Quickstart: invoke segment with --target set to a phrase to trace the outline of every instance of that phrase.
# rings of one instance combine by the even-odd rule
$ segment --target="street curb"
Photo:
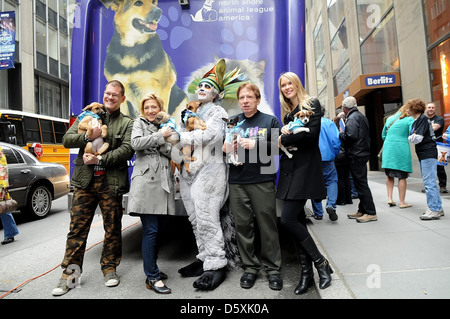
[[[328,255],[326,251],[311,228],[308,226],[308,231],[321,252],[324,256],[329,262],[333,271],[332,277],[332,281],[330,286],[324,289],[319,289],[319,281],[317,276],[315,276],[315,288],[321,299],[356,299],[356,297],[346,283],[341,274],[339,270],[332,260]]]

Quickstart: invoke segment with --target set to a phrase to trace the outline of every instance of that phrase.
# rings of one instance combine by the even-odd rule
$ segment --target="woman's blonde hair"
[[[407,105],[403,105],[399,110],[399,111],[401,114],[399,118],[400,119],[402,119],[409,116],[408,110],[406,106]]]
[[[291,82],[297,90],[297,96],[299,103],[301,109],[306,109],[311,110],[309,103],[312,98],[306,91],[299,78],[296,73],[290,72],[286,72],[281,75],[278,81],[279,92],[279,96],[281,109],[281,118],[284,119],[284,117],[294,109],[298,105],[292,105],[291,99],[286,98],[281,90],[281,81],[283,77],[291,81]]]
[[[142,98],[140,105],[140,109],[141,115],[144,115],[144,105],[147,100],[155,100],[159,107],[160,107],[161,111],[166,112],[164,104],[164,101],[159,97],[154,94],[148,94]]]

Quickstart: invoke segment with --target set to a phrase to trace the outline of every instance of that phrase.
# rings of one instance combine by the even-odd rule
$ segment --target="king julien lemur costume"
[[[193,155],[197,159],[190,163],[190,173],[182,170],[180,180],[180,193],[190,221],[192,225],[198,249],[197,261],[179,270],[180,275],[187,277],[199,277],[192,286],[201,290],[212,290],[219,286],[225,278],[227,265],[229,264],[225,247],[223,220],[221,225],[221,211],[228,197],[228,170],[223,157],[222,148],[226,130],[226,124],[223,118],[228,118],[227,112],[215,102],[223,98],[236,98],[236,90],[244,82],[238,82],[239,70],[234,70],[225,74],[226,66],[225,62],[222,58],[202,79],[194,80],[189,87],[189,93],[195,93],[202,104],[197,111],[197,116],[206,122],[206,130],[196,130],[189,132],[182,132],[180,138],[181,145],[194,145]],[[226,212],[227,218],[231,217],[231,212]],[[235,255],[239,256],[236,247]]]

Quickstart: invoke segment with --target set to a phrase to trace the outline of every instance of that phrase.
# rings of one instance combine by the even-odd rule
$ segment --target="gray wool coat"
[[[136,152],[136,159],[131,181],[128,206],[131,215],[142,214],[175,215],[175,201],[174,197],[175,193],[173,170],[170,163],[171,158],[177,163],[181,163],[182,157],[180,151],[164,139],[156,126],[141,116],[134,121],[131,139],[131,146]]]

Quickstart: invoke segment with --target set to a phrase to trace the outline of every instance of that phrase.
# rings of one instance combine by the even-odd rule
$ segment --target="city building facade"
[[[14,11],[16,23],[16,47],[14,68],[0,70],[0,108],[16,110],[67,119],[69,118],[69,89],[70,67],[70,34],[71,26],[69,17],[74,1],[70,0],[0,0],[0,12]]]
[[[317,96],[328,111],[328,117],[332,118],[339,110],[344,98],[351,95],[356,97],[361,110],[368,118],[371,126],[372,154],[370,169],[379,170],[379,163],[376,156],[382,144],[381,133],[386,118],[394,113],[409,99],[420,98],[427,102],[432,101],[436,103],[436,113],[444,117],[446,127],[450,126],[450,99],[449,90],[450,76],[449,72],[450,64],[450,0],[322,0],[318,1],[306,0],[306,86],[310,94]]]

